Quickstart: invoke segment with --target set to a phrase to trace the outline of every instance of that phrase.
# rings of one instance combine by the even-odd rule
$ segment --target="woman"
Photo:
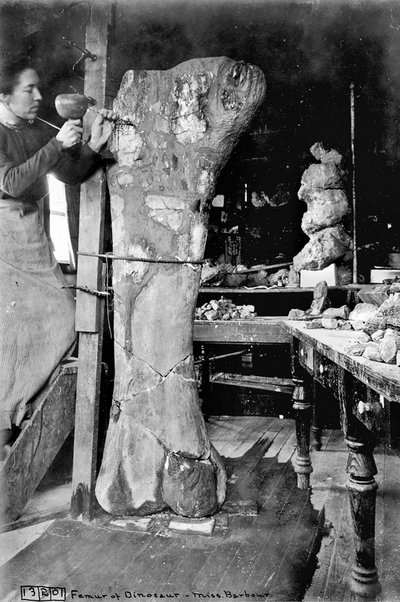
[[[13,425],[19,426],[27,411],[27,404],[46,382],[60,363],[73,349],[75,342],[74,317],[74,300],[71,292],[63,287],[65,283],[60,268],[56,262],[44,230],[40,202],[48,193],[46,176],[50,172],[66,184],[73,185],[79,182],[100,164],[102,158],[98,153],[111,135],[114,113],[104,110],[94,121],[89,142],[81,145],[82,129],[80,120],[68,120],[54,138],[48,128],[36,119],[42,97],[39,90],[39,75],[26,58],[17,58],[2,62],[0,66],[0,430],[1,434],[0,454],[3,458],[13,434]]]

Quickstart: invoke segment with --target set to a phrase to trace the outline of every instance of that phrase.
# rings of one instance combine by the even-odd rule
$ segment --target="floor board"
[[[29,584],[66,587],[69,600],[74,589],[82,595],[103,595],[105,599],[140,599],[143,593],[147,599],[160,600],[160,594],[174,594],[176,600],[210,599],[218,593],[224,598],[254,593],[253,599],[275,601],[303,600],[307,602],[346,600],[354,601],[346,583],[353,558],[353,544],[346,484],[347,451],[340,432],[328,430],[323,433],[321,452],[312,452],[311,496],[297,489],[293,470],[294,450],[294,421],[276,418],[236,417],[210,417],[208,428],[212,441],[224,458],[227,469],[227,501],[217,517],[213,536],[178,534],[167,529],[171,513],[154,516],[150,532],[142,533],[114,527],[103,519],[87,524],[63,518],[31,527],[24,527],[24,515],[14,531],[0,535],[0,549],[15,535],[15,547],[3,556],[3,565],[1,602],[20,602],[19,586]],[[381,602],[400,602],[400,576],[395,559],[399,558],[400,540],[397,525],[400,506],[400,458],[380,448],[376,454],[378,484],[376,541],[377,563],[382,583]],[[42,490],[38,499],[33,498],[26,514],[46,519],[46,496]],[[64,509],[69,500],[68,486],[49,496],[48,509],[57,513],[57,503]]]

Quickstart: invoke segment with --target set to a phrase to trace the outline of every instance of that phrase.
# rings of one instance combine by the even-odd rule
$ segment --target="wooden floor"
[[[295,444],[294,421],[276,418],[236,417],[211,417],[209,423],[210,438],[226,460],[228,476],[227,500],[222,511],[217,516],[213,536],[179,534],[169,529],[170,513],[154,516],[146,532],[136,531],[138,527],[118,528],[110,524],[110,518],[103,515],[90,524],[72,521],[66,516],[69,494],[68,486],[60,486],[56,492],[43,492],[32,500],[17,529],[0,535],[0,562],[3,566],[1,602],[21,601],[20,585],[42,585],[66,587],[67,599],[129,599],[158,600],[170,593],[176,601],[221,598],[279,601],[355,600],[348,591],[347,580],[353,556],[348,500],[345,486],[347,453],[339,431],[325,431],[323,439],[323,450],[313,453],[312,495],[297,489],[292,464]],[[400,572],[397,567],[400,554],[398,519],[400,507],[400,458],[381,450],[376,456],[379,473],[377,479],[380,487],[377,502],[377,564],[383,588],[379,601],[400,602]],[[43,522],[49,516],[64,512],[65,517]]]

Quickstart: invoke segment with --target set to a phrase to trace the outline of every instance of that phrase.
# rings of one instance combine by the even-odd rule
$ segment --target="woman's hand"
[[[92,125],[91,132],[91,137],[88,144],[92,150],[98,153],[108,140],[112,132],[114,123],[118,116],[110,110],[105,109],[101,109],[98,114]]]
[[[73,147],[77,144],[81,142],[83,129],[82,125],[80,120],[67,120],[63,125],[60,130],[56,137],[56,139],[62,142],[62,149],[68,149]]]

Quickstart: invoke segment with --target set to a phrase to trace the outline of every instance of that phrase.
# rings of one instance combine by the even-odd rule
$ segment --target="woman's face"
[[[34,69],[28,68],[21,72],[11,94],[8,98],[8,105],[15,115],[26,120],[31,120],[36,118],[42,97],[39,90],[39,79],[38,75]]]

